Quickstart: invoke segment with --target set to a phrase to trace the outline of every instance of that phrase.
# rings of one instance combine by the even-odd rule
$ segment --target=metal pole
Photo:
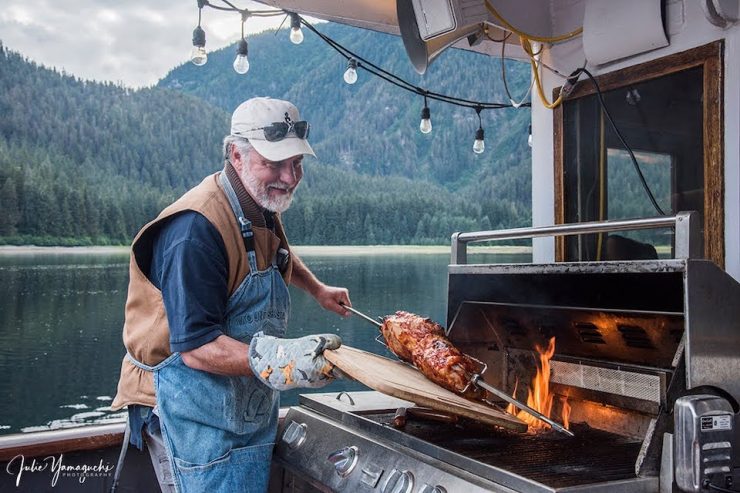
[[[475,385],[480,387],[488,391],[502,399],[519,408],[536,418],[550,425],[554,429],[571,437],[575,436],[572,432],[563,427],[563,426],[525,404],[515,399],[504,392],[486,383],[479,374],[476,374],[471,377],[471,382]]]

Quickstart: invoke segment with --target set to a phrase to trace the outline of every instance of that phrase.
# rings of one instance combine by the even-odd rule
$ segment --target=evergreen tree
[[[16,189],[15,182],[8,177],[0,187],[0,217],[0,235],[14,235],[16,232],[16,227],[21,216],[18,206],[18,196]]]

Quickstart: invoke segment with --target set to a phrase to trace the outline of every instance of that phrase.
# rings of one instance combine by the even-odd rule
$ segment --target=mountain
[[[456,192],[484,181],[501,188],[495,192],[498,199],[523,205],[529,203],[531,160],[527,142],[530,111],[528,107],[482,111],[482,121],[486,134],[486,152],[478,156],[471,151],[478,120],[474,110],[429,100],[434,131],[427,135],[421,134],[419,126],[423,97],[403,91],[360,68],[358,82],[350,86],[341,80],[347,61],[315,34],[305,29],[305,41],[299,45],[290,44],[286,31],[270,32],[249,38],[250,71],[241,76],[232,69],[235,46],[209,53],[208,63],[200,68],[188,63],[172,70],[158,85],[199,97],[229,112],[250,96],[269,96],[294,101],[311,125],[311,142],[321,162],[342,169],[377,176],[400,176],[432,182]],[[425,76],[419,76],[411,68],[400,37],[331,23],[315,26],[319,31],[373,63],[424,89],[477,101],[508,103],[501,74],[501,59],[461,50],[447,50],[433,63]],[[530,82],[529,64],[509,60],[506,66],[508,84],[516,99],[525,94]]]
[[[136,230],[180,193],[193,185],[198,178],[218,169],[220,151],[212,144],[219,140],[229,117],[224,111],[200,100],[177,92],[155,89],[132,90],[114,85],[89,82],[30,63],[20,55],[3,48],[0,54],[0,206],[0,239],[3,243],[82,244],[129,243]]]
[[[487,152],[476,156],[471,149],[477,121],[474,111],[429,101],[435,130],[428,136],[418,131],[421,97],[410,96],[360,70],[360,81],[353,87],[341,82],[345,64],[310,32],[302,46],[289,44],[286,31],[264,33],[250,38],[251,71],[240,77],[232,70],[233,48],[210,53],[206,67],[187,65],[175,68],[154,88],[135,90],[112,84],[86,81],[35,64],[0,46],[0,244],[125,244],[171,200],[221,166],[221,139],[228,128],[229,114],[240,101],[257,94],[295,100],[312,126],[311,141],[320,159],[306,162],[306,177],[293,207],[284,216],[293,244],[448,243],[452,231],[516,226],[529,223],[530,161],[526,140],[527,109],[483,111]],[[502,101],[498,60],[451,49],[436,61],[425,80],[411,74],[399,38],[337,25],[321,25],[323,31],[365,57],[429,89],[474,99]],[[517,93],[526,88],[527,70],[509,63],[510,85]]]

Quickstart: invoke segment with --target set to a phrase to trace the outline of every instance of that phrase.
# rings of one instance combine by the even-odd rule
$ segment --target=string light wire
[[[362,67],[366,71],[400,88],[418,95],[427,95],[428,99],[433,99],[455,105],[464,107],[473,108],[480,106],[485,109],[497,109],[511,107],[512,105],[503,103],[483,102],[470,100],[443,94],[421,88],[392,73],[387,71],[368,60],[350,50],[334,40],[319,31],[311,24],[301,17],[301,23],[318,36],[342,56],[347,59],[353,58],[358,61],[358,67]]]
[[[628,152],[641,183],[653,206],[660,215],[666,215],[658,204],[648,185],[631,148],[620,133],[607,108],[597,82],[593,76],[586,68],[586,60],[583,67],[577,69],[568,77],[535,58],[543,51],[542,45],[535,54],[530,41],[542,43],[555,43],[568,40],[583,33],[582,27],[563,35],[551,37],[537,36],[522,32],[507,21],[493,6],[489,0],[484,0],[487,10],[504,25],[509,32],[502,40],[497,40],[490,36],[487,26],[483,25],[483,32],[489,40],[503,43],[501,61],[504,85],[511,104],[473,101],[427,90],[417,86],[396,75],[385,70],[353,52],[319,31],[302,17],[296,14],[301,23],[346,59],[356,59],[358,68],[362,67],[366,71],[406,91],[423,96],[427,108],[427,98],[462,107],[473,108],[478,116],[479,128],[476,133],[476,139],[483,136],[481,113],[483,109],[498,109],[523,106],[531,106],[531,103],[523,103],[531,91],[532,87],[536,85],[538,94],[544,106],[551,110],[560,105],[571,91],[581,73],[585,73],[594,86],[601,106],[617,137]],[[512,33],[519,36],[522,47],[529,58],[533,74],[533,80],[522,102],[516,103],[511,96],[506,80],[504,64],[505,44]],[[228,7],[211,4],[208,0],[198,0],[200,26],[202,8],[206,6],[217,10],[239,12],[242,16],[267,17],[291,15],[282,9],[256,10],[240,9],[228,0],[219,0]],[[567,80],[556,100],[551,103],[546,100],[539,73],[542,67]],[[726,491],[718,487],[714,487],[719,491]]]
[[[581,73],[586,75],[594,87],[599,102],[604,114],[622,145],[628,153],[634,168],[642,186],[652,205],[659,215],[665,216],[666,214],[658,204],[641,170],[638,162],[631,147],[627,143],[615,123],[607,107],[598,83],[592,74],[584,67],[577,70],[568,78],[574,85]]]
[[[403,90],[435,100],[461,107],[489,109],[499,109],[513,107],[513,105],[504,103],[475,101],[432,91],[419,87],[375,64],[354,52],[317,30],[312,24],[305,20],[302,16],[298,15],[300,23],[316,35],[347,60],[353,58],[358,61],[356,66],[390,83]],[[222,11],[237,12],[244,15],[259,17],[285,16],[288,12],[276,9],[266,10],[254,10],[240,9],[228,0],[220,0],[225,6],[213,4],[208,0],[198,0],[199,4]],[[529,106],[529,103],[523,103],[522,106]]]
[[[513,97],[510,92],[508,85],[506,76],[505,61],[505,51],[506,43],[508,39],[512,34],[510,31],[501,41],[502,48],[501,53],[501,74],[505,91],[511,103],[514,108],[518,108],[522,106],[530,95],[532,88],[534,84],[534,79],[532,78],[529,86],[525,94],[519,102],[515,102]]]

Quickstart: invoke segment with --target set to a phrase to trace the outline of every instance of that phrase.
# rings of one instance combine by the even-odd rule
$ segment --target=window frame
[[[724,269],[724,122],[723,113],[724,103],[723,90],[724,84],[723,39],[705,45],[595,77],[602,92],[609,91],[700,66],[703,70],[703,134],[704,198],[703,202],[704,230],[704,256]],[[564,156],[564,134],[563,106],[559,105],[553,111],[554,165],[554,200],[555,224],[565,224]],[[592,95],[596,92],[591,81],[581,80],[565,101]],[[560,236],[555,238],[555,258],[559,263],[565,260],[565,238]],[[560,88],[555,88],[552,95],[557,98]]]

